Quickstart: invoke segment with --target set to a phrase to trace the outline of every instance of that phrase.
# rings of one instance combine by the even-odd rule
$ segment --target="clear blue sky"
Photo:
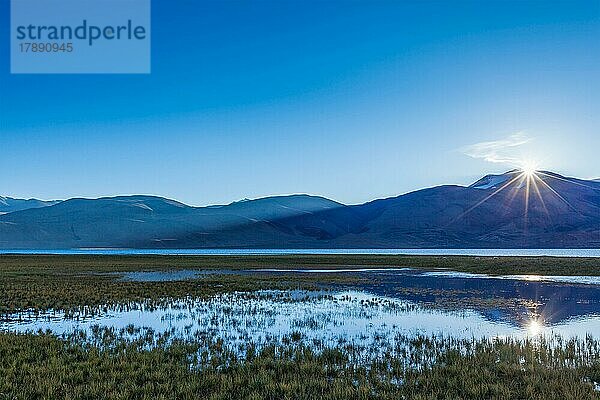
[[[495,142],[510,159],[518,153],[538,161],[539,167],[585,178],[600,176],[600,1],[549,1],[396,2],[368,1],[243,1],[155,0],[152,4],[152,73],[148,75],[9,75],[9,1],[0,0],[0,194],[20,197],[57,198],[141,193],[161,195],[199,206],[275,194],[306,193],[323,195],[346,203],[356,203],[443,183],[466,184],[484,174],[511,169],[508,163],[486,161],[487,156],[472,152],[475,143]],[[510,138],[526,138],[510,146]]]

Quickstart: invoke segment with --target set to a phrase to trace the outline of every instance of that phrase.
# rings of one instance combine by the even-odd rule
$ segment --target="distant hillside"
[[[600,247],[600,183],[561,176],[550,172],[540,172],[528,179],[518,170],[499,175],[489,175],[468,186],[440,186],[359,205],[348,206],[320,197],[304,195],[280,196],[237,202],[224,206],[194,207],[160,197],[134,196],[93,199],[72,199],[50,206],[13,212],[0,216],[0,248],[68,248],[91,247],[176,248],[594,248]]]
[[[34,199],[17,199],[9,197],[4,197],[0,196],[0,213],[9,213],[11,212],[34,208],[39,208],[49,206],[56,204],[61,201],[45,201]]]

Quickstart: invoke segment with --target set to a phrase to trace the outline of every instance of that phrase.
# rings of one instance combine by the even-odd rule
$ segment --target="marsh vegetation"
[[[353,357],[355,349],[350,346],[320,347],[306,344],[301,335],[293,335],[281,341],[259,348],[249,342],[243,357],[222,341],[203,337],[196,337],[184,340],[141,334],[136,341],[122,340],[122,333],[111,330],[96,330],[92,337],[76,332],[63,340],[49,334],[0,334],[0,395],[6,398],[31,399],[35,398],[196,399],[399,399],[596,399],[600,397],[595,389],[600,378],[598,343],[591,339],[549,342],[545,341],[503,339],[487,340],[457,340],[446,338],[415,337],[403,340],[400,352],[365,358],[358,365]]]
[[[334,399],[545,398],[600,398],[600,345],[593,333],[600,331],[600,285],[503,279],[470,278],[422,273],[440,267],[430,259],[408,271],[390,260],[330,257],[319,260],[307,257],[261,260],[245,257],[10,257],[0,258],[0,399],[59,398],[174,399],[197,398],[307,399],[318,398]],[[338,272],[308,273],[306,268],[332,269]],[[396,266],[396,270],[371,271],[373,266]],[[528,270],[551,268],[538,260]],[[586,269],[595,270],[595,262],[583,260]],[[368,269],[362,272],[341,272],[353,268]],[[566,264],[551,272],[562,275]],[[491,265],[498,266],[496,260],[483,260]]]

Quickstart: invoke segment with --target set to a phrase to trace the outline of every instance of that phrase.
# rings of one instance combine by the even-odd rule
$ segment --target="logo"
[[[150,73],[150,36],[150,0],[11,0],[11,73]]]

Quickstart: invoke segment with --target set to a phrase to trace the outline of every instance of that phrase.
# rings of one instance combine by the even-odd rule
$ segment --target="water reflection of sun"
[[[527,332],[532,336],[536,336],[540,334],[541,334],[543,326],[537,319],[533,319],[531,320],[530,320],[528,325],[527,328]]]

